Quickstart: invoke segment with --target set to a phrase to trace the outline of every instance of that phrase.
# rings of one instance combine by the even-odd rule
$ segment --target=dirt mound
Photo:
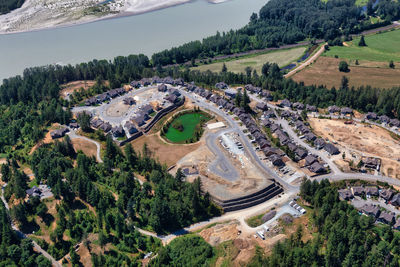
[[[239,249],[241,250],[249,248],[250,244],[251,245],[249,240],[241,239],[239,238],[234,240],[234,246]]]
[[[219,245],[220,243],[237,238],[238,234],[238,223],[237,221],[233,221],[226,224],[218,224],[212,227],[205,229],[198,234],[201,236],[209,243],[213,246]]]
[[[274,210],[272,211],[271,211],[266,214],[262,217],[262,220],[264,223],[270,220],[275,217],[275,216],[277,212]]]

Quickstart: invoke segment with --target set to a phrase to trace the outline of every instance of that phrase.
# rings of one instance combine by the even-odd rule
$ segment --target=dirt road
[[[318,52],[316,53],[306,61],[300,65],[300,66],[291,71],[285,75],[284,76],[285,78],[289,78],[295,74],[299,71],[300,71],[314,62],[325,50],[325,45],[322,45]]]

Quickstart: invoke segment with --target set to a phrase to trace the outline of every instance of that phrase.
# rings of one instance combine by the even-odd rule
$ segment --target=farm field
[[[399,68],[391,69],[387,67],[387,63],[367,61],[364,62],[360,61],[360,65],[356,66],[353,62],[350,62],[350,72],[346,73],[338,71],[338,66],[341,59],[337,59],[332,57],[319,57],[316,62],[293,76],[292,79],[298,82],[302,81],[307,85],[324,85],[330,88],[334,86],[339,89],[342,77],[345,76],[349,79],[349,85],[352,86],[358,87],[362,85],[369,85],[373,87],[390,88],[400,84],[400,63],[394,64],[399,67]]]
[[[346,42],[346,46],[340,46],[330,47],[330,50],[325,52],[325,56],[334,57],[336,54],[339,58],[343,58],[353,60],[363,60],[374,61],[389,62],[391,59],[395,62],[400,62],[400,30],[395,30],[387,32],[376,34],[365,37],[365,41],[368,47],[359,47],[358,44],[360,38],[356,38],[350,42]]]
[[[196,127],[201,123],[210,118],[205,115],[200,113],[189,113],[180,116],[172,121],[172,122],[169,127],[167,132],[165,133],[165,137],[172,142],[176,143],[180,143],[185,142],[193,138],[195,134],[196,130]],[[173,127],[176,122],[180,123],[183,127],[182,131],[178,130]]]
[[[218,62],[199,66],[191,69],[205,71],[209,70],[213,72],[220,72],[224,63],[226,64],[228,71],[236,73],[240,73],[245,72],[245,67],[250,67],[254,70],[255,69],[260,75],[263,64],[267,62],[273,63],[277,63],[281,67],[289,64],[297,60],[304,54],[308,47],[300,47],[289,49],[274,51],[262,54],[251,56],[244,57],[242,58]]]

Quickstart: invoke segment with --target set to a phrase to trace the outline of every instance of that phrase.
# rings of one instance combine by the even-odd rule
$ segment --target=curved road
[[[250,155],[254,163],[262,170],[267,173],[270,177],[278,182],[286,189],[292,192],[297,192],[299,188],[288,183],[276,174],[273,170],[269,168],[261,161],[259,157],[254,150],[253,146],[240,128],[238,124],[232,117],[228,115],[224,112],[216,107],[213,103],[207,103],[204,99],[199,96],[192,94],[194,93],[188,93],[180,88],[178,89],[181,93],[181,94],[190,99],[194,102],[200,107],[204,109],[208,110],[224,118],[229,125],[233,132],[235,132],[239,135],[241,140],[248,155]]]
[[[322,175],[317,177],[316,180],[320,181],[324,179],[328,179],[332,181],[337,181],[351,179],[357,179],[374,182],[378,181],[394,185],[400,186],[400,180],[380,175],[375,175],[360,173],[345,173],[340,170],[332,161],[328,155],[326,151],[318,150],[308,144],[301,139],[297,135],[290,126],[287,120],[280,118],[275,121],[282,126],[283,130],[287,132],[291,139],[295,141],[297,144],[302,146],[312,153],[319,156],[322,159],[328,164],[332,172],[331,174]],[[262,100],[250,95],[251,99],[258,102],[264,102]],[[273,109],[275,112],[276,106],[268,103],[269,108]]]
[[[209,164],[209,170],[215,174],[230,181],[236,181],[240,177],[239,173],[230,161],[226,157],[222,151],[217,147],[217,141],[220,136],[225,133],[231,132],[231,129],[224,129],[214,133],[209,133],[205,136],[206,144],[207,146],[216,157],[216,159]]]
[[[97,160],[99,163],[103,163],[103,160],[101,158],[101,147],[100,143],[96,141],[91,139],[84,136],[81,136],[77,134],[76,133],[73,129],[69,129],[71,130],[66,134],[72,139],[82,139],[92,143],[96,145],[97,149],[96,156]]]

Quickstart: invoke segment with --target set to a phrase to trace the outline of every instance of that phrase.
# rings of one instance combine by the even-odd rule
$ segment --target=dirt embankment
[[[194,150],[196,150],[201,144],[199,143],[187,145],[179,145],[169,144],[163,141],[158,134],[153,134],[151,135],[146,135],[139,138],[131,142],[132,145],[136,151],[141,152],[145,143],[146,143],[148,148],[152,152],[154,157],[158,159],[161,163],[165,163],[168,167],[174,165],[183,157]]]
[[[83,90],[87,90],[95,84],[96,82],[92,80],[86,80],[82,81],[76,81],[61,85],[62,89],[60,92],[60,96],[64,98],[65,98],[69,95],[74,93],[76,91],[83,89]]]
[[[289,237],[297,231],[298,227],[302,227],[303,229],[302,241],[306,242],[312,238],[313,228],[309,223],[308,216],[301,216],[303,217],[292,219],[289,224],[284,224],[281,222],[272,228],[266,235],[266,239],[262,240],[258,237],[253,236],[255,233],[246,234],[242,231],[241,226],[237,221],[233,221],[222,223],[206,228],[199,232],[200,236],[217,249],[219,257],[217,258],[215,266],[219,266],[223,263],[228,264],[227,266],[244,266],[248,264],[255,255],[256,247],[260,247],[264,252],[267,255],[271,253],[273,248],[277,243],[282,241]]]

